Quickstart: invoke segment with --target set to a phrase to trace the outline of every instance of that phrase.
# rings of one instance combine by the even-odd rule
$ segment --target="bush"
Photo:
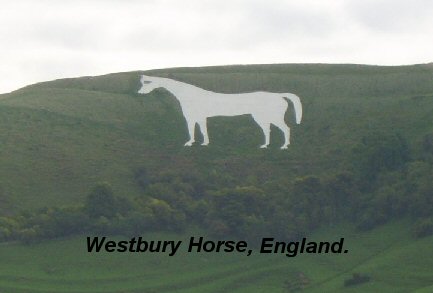
[[[372,209],[368,209],[361,214],[357,222],[356,228],[361,231],[368,231],[374,228],[383,224],[387,222],[387,218],[382,212]]]
[[[352,278],[344,280],[344,287],[347,287],[356,285],[368,282],[371,280],[370,276],[361,274],[359,273],[353,273]]]
[[[353,150],[353,157],[352,159],[355,169],[363,183],[362,189],[366,189],[367,190],[372,187],[371,183],[375,181],[377,176],[380,172],[397,170],[410,160],[410,152],[407,141],[401,136],[395,133],[374,133],[367,136],[363,137],[361,141]]]
[[[130,201],[126,198],[115,196],[110,185],[106,183],[102,183],[95,186],[89,195],[87,196],[84,208],[89,217],[96,219],[102,217],[110,219],[116,216],[116,214],[121,214],[123,215],[127,213],[132,209],[132,205]]]
[[[39,239],[38,227],[33,227],[35,228],[26,228],[20,231],[19,234],[19,238],[23,243],[28,245],[34,243],[38,241]]]
[[[415,237],[420,238],[428,236],[433,235],[433,218],[428,218],[426,219],[422,219],[418,221],[415,225],[414,230]]]
[[[90,194],[87,196],[85,204],[85,209],[88,215],[93,218],[97,218],[101,217],[110,218],[115,215],[115,198],[112,189],[110,185],[105,183],[101,183],[94,187]]]

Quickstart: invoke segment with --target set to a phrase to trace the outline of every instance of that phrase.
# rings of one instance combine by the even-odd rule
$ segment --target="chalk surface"
[[[207,129],[207,118],[218,116],[233,116],[250,114],[263,131],[265,141],[261,148],[266,148],[270,142],[270,126],[272,124],[279,128],[284,134],[285,141],[281,149],[286,149],[290,143],[290,129],[285,122],[284,117],[288,104],[284,97],[292,102],[294,106],[296,119],[296,123],[300,124],[302,117],[302,105],[299,97],[291,93],[254,92],[248,93],[230,94],[218,93],[206,90],[187,83],[176,81],[172,79],[142,75],[141,80],[142,85],[138,93],[145,94],[149,93],[156,88],[164,88],[173,94],[178,100],[181,106],[182,112],[186,120],[190,139],[185,144],[185,146],[191,146],[195,141],[195,125],[198,124],[203,135],[203,145],[209,145],[209,137]]]

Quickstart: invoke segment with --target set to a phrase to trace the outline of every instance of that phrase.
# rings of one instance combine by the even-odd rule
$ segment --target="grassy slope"
[[[431,292],[431,270],[433,263],[431,252],[433,237],[415,241],[411,237],[406,224],[401,222],[387,225],[367,233],[360,234],[346,227],[329,228],[313,236],[321,240],[346,237],[349,254],[337,255],[301,255],[295,258],[288,258],[282,255],[267,255],[253,254],[249,257],[239,254],[230,255],[216,254],[186,254],[184,250],[174,257],[169,257],[163,254],[113,254],[105,253],[89,255],[85,249],[85,236],[37,244],[29,247],[20,245],[0,245],[0,290],[6,292],[178,292],[283,292],[283,283],[296,272],[303,272],[310,280],[310,284],[304,292],[410,292]],[[344,280],[354,272],[368,273],[373,279],[368,283],[348,288],[343,287]],[[156,233],[144,235],[149,239],[184,239],[188,236]]]
[[[433,65],[425,65],[398,67],[384,67],[353,65],[266,65],[188,68],[157,70],[148,73],[177,79],[195,84],[204,88],[221,92],[245,92],[259,90],[297,93],[304,103],[304,122],[292,128],[292,145],[288,151],[280,151],[276,148],[283,142],[281,132],[273,130],[272,149],[263,151],[256,147],[263,141],[260,130],[248,116],[225,119],[211,118],[208,126],[212,144],[206,148],[195,147],[190,149],[180,147],[187,140],[186,126],[175,99],[163,89],[146,96],[137,95],[139,72],[111,74],[102,76],[59,80],[33,85],[0,97],[0,190],[1,210],[12,211],[23,208],[72,203],[82,199],[91,187],[98,181],[109,181],[118,193],[134,196],[140,191],[131,180],[135,167],[145,166],[152,170],[171,165],[183,170],[191,166],[248,171],[247,164],[260,164],[263,170],[271,169],[289,177],[314,172],[324,172],[344,163],[344,157],[363,134],[376,130],[397,130],[416,143],[424,134],[433,132]],[[286,119],[293,125],[293,114],[290,106]],[[271,172],[261,174],[235,174],[236,176],[255,175],[260,178]]]
[[[212,145],[206,148],[194,147],[189,149],[181,147],[186,139],[186,128],[176,100],[164,90],[158,90],[144,97],[136,94],[139,72],[111,74],[104,76],[61,80],[33,85],[0,97],[0,214],[47,205],[71,204],[81,200],[95,183],[103,180],[111,182],[117,193],[133,196],[140,192],[132,179],[134,169],[143,165],[154,171],[163,166],[184,169],[193,166],[248,172],[248,164],[260,164],[264,172],[256,175],[260,178],[274,172],[287,175],[288,180],[295,175],[326,172],[345,163],[343,158],[363,134],[376,130],[388,131],[397,129],[415,145],[427,133],[433,132],[433,66],[383,67],[348,65],[268,65],[264,66],[244,66],[170,69],[149,72],[192,83],[207,89],[223,92],[243,92],[257,90],[297,93],[303,100],[305,117],[302,125],[292,127],[293,143],[287,152],[276,149],[282,140],[280,133],[274,131],[272,149],[260,151],[257,147],[261,142],[260,131],[249,117],[210,119],[209,128]],[[0,245],[0,291],[11,292],[119,292],[214,292],[252,292],[281,292],[283,282],[292,271],[303,271],[312,281],[310,292],[346,292],[341,283],[354,271],[370,273],[374,279],[371,283],[349,289],[354,292],[404,292],[418,289],[422,292],[431,292],[432,238],[414,241],[409,235],[407,225],[402,223],[383,227],[370,233],[358,234],[346,228],[331,229],[315,236],[319,238],[347,236],[351,253],[343,256],[305,256],[293,259],[257,255],[246,259],[243,255],[227,256],[182,255],[174,257],[123,255],[86,255],[82,238],[47,242],[30,247],[18,245]],[[287,121],[293,121],[291,109],[287,114]],[[155,238],[173,236],[157,234]]]

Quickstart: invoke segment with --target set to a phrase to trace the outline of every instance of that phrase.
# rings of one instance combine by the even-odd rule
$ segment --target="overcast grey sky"
[[[0,93],[7,92],[31,83],[59,78],[101,74],[124,71],[184,66],[197,66],[231,64],[268,63],[357,63],[390,65],[433,62],[433,1],[429,0],[266,0],[141,0],[80,0],[70,1],[48,0],[0,0]]]

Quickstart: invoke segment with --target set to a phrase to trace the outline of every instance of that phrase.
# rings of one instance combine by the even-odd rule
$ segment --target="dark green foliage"
[[[263,217],[266,213],[267,206],[266,199],[263,191],[255,187],[249,186],[244,187],[226,188],[219,191],[210,193],[211,208],[208,214],[207,219],[211,227],[214,227],[216,234],[229,235],[234,235],[241,237],[252,236],[258,234],[263,230],[260,227],[264,221]]]
[[[423,150],[428,153],[433,155],[433,133],[431,133],[426,135],[425,135],[423,139]]]
[[[359,199],[360,195],[359,187],[357,184],[353,174],[348,172],[342,172],[344,173],[339,173],[324,180],[323,186],[325,193],[325,201],[323,209],[324,209],[325,218],[331,223],[339,222],[344,219],[353,220],[355,215],[353,208],[356,204],[357,199]]]
[[[364,190],[368,190],[374,182],[381,171],[393,171],[403,166],[409,159],[409,155],[410,153],[407,141],[400,134],[390,133],[373,133],[362,138],[360,144],[358,144],[354,150],[354,165],[361,179],[365,181],[363,188]]]
[[[364,283],[368,282],[372,279],[371,278],[370,276],[358,273],[354,273],[350,279],[346,279],[344,282],[344,286],[347,287],[348,287]]]
[[[111,187],[107,184],[101,184],[97,185],[87,197],[85,204],[85,209],[88,215],[95,218],[102,217],[113,217],[115,213],[115,199]]]
[[[121,198],[114,196],[112,189],[110,185],[106,183],[101,183],[94,187],[91,193],[87,196],[84,208],[86,212],[90,218],[100,218],[98,217],[113,218],[117,214],[124,214],[128,212],[131,208],[131,203],[125,198]]]
[[[397,135],[390,135],[382,139],[362,139],[358,146],[357,159],[347,170],[320,176],[313,175],[296,177],[292,180],[279,176],[266,181],[262,184],[256,175],[235,178],[217,167],[204,171],[192,166],[187,172],[170,168],[162,168],[158,171],[149,172],[139,167],[133,176],[136,183],[142,190],[142,194],[132,199],[117,195],[108,183],[97,184],[86,197],[83,206],[56,208],[48,208],[22,213],[18,216],[0,218],[0,241],[15,239],[28,243],[43,239],[84,233],[90,231],[100,234],[136,235],[148,231],[182,231],[186,226],[197,225],[206,229],[209,233],[221,237],[227,236],[246,239],[254,243],[264,235],[286,240],[298,239],[325,225],[331,225],[351,221],[361,230],[369,230],[388,221],[409,215],[417,219],[414,229],[416,238],[432,234],[433,193],[432,164],[423,157],[412,161],[406,143]],[[252,166],[246,173],[260,172]],[[376,164],[372,158],[380,159],[381,164]],[[373,172],[375,177],[367,180]],[[357,172],[355,167],[363,166]]]
[[[294,272],[289,275],[288,279],[284,282],[284,286],[285,292],[291,293],[296,292],[302,292],[310,283],[311,282],[305,274],[301,272]]]
[[[420,238],[428,236],[433,235],[433,218],[428,218],[420,220],[415,224],[414,229],[414,235],[418,238]]]
[[[135,180],[142,190],[146,190],[146,189],[150,182],[149,173],[148,175],[147,169],[143,168],[139,168],[135,171],[134,176],[134,178]]]

